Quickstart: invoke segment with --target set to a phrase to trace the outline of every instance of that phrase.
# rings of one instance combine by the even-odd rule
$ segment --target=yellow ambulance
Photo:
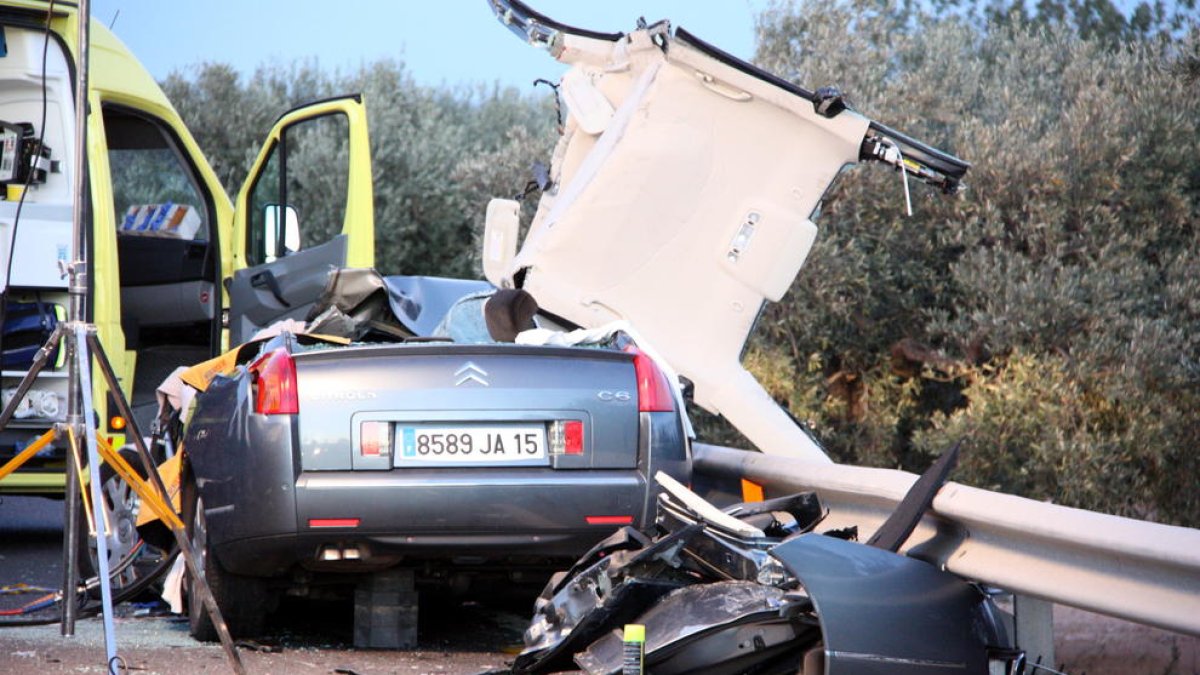
[[[323,101],[282,114],[270,133],[235,204],[231,202],[182,119],[137,58],[102,24],[91,22],[87,133],[88,202],[85,213],[86,313],[114,367],[144,434],[156,412],[155,388],[175,367],[205,360],[281,318],[303,318],[323,288],[331,267],[373,267],[373,224],[370,168],[365,109],[357,95]],[[6,404],[54,327],[66,318],[68,295],[65,265],[72,260],[73,195],[80,172],[74,164],[78,12],[74,2],[0,0],[0,357],[0,391]],[[14,420],[0,431],[0,466],[66,416],[67,381],[65,354],[57,353],[18,405]],[[0,483],[0,494],[62,496],[67,455],[65,444],[56,441]],[[329,188],[318,193],[294,189],[296,168],[307,146],[337,147],[337,161],[322,167]],[[101,431],[122,442],[126,424],[97,375],[93,398]]]

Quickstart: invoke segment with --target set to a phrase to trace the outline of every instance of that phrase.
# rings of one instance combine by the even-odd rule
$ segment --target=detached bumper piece
[[[525,635],[526,648],[513,663],[515,673],[541,673],[580,669],[591,675],[622,673],[625,625],[636,624],[645,628],[644,671],[658,675],[764,673],[812,673],[842,675],[940,673],[1021,674],[1023,658],[1013,646],[1001,614],[988,595],[974,585],[918,560],[844,538],[845,532],[815,533],[824,513],[815,495],[807,493],[719,510],[675,482],[660,479],[663,489],[658,505],[658,535],[651,539],[628,527],[598,545],[569,570],[555,575],[535,603],[535,615]]]

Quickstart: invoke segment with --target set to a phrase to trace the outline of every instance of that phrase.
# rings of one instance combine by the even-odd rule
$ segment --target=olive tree
[[[429,274],[456,277],[479,276],[477,239],[488,197],[516,195],[527,182],[534,161],[547,156],[553,142],[554,112],[550,100],[497,86],[428,87],[416,83],[401,62],[383,59],[346,74],[325,72],[312,63],[262,67],[246,78],[226,64],[200,64],[190,76],[175,72],[163,82],[164,89],[191,129],[228,192],[234,195],[249,171],[266,131],[281,113],[303,103],[342,94],[361,93],[366,101],[371,142],[376,231],[376,265],[384,274]],[[304,144],[304,160],[293,173],[297,189],[310,194],[332,194],[328,177],[320,172],[347,150],[327,138]],[[330,208],[313,215],[315,222],[338,211],[330,201]]]
[[[847,92],[859,110],[973,162],[965,193],[950,198],[921,191],[914,218],[904,216],[898,175],[875,167],[859,167],[827,195],[818,243],[787,298],[763,316],[753,358],[794,375],[776,394],[799,416],[811,420],[834,455],[843,460],[919,470],[952,441],[966,439],[960,480],[1063,503],[1196,525],[1200,520],[1196,447],[1200,398],[1200,161],[1193,149],[1200,132],[1196,63],[1200,37],[1195,20],[1102,30],[1095,24],[993,13],[938,12],[878,2],[775,4],[759,18],[759,63],[808,86],[835,84]]]

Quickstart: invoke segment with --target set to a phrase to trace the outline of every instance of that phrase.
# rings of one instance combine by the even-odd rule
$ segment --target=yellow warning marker
[[[623,633],[623,650],[622,675],[642,675],[644,667],[645,641],[645,626],[638,624],[626,624]]]

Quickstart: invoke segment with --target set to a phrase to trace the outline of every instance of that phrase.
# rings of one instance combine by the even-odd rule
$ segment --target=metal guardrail
[[[906,552],[966,578],[1009,591],[1165,629],[1200,636],[1200,530],[1158,524],[1065,507],[948,482],[938,494],[930,511],[904,547]],[[889,515],[917,477],[909,472],[834,464],[813,464],[761,453],[695,443],[695,470],[700,476],[735,481],[741,477],[762,485],[770,495],[815,490],[831,514],[820,526],[825,529],[857,525],[862,541],[869,537]]]

